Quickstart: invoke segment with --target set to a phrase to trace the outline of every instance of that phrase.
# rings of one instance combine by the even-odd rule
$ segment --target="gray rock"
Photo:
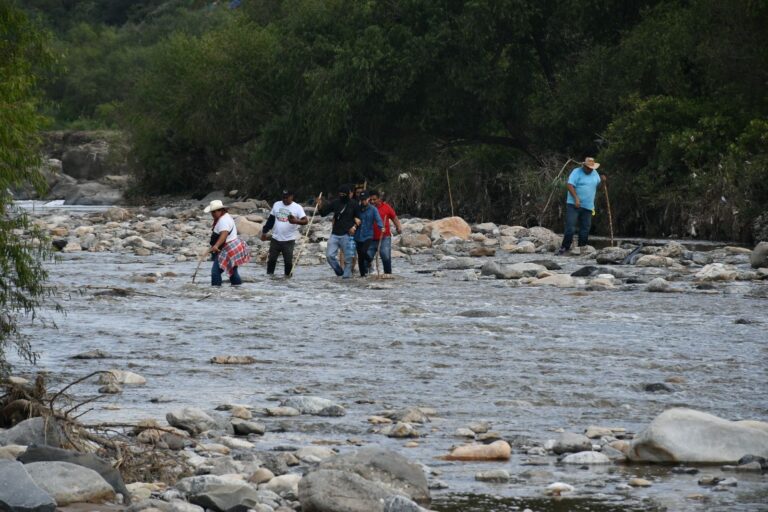
[[[507,470],[501,469],[496,469],[494,470],[482,471],[475,474],[475,480],[484,482],[495,483],[507,483],[510,479],[510,475]]]
[[[629,250],[616,247],[607,247],[598,251],[595,256],[597,263],[602,265],[609,264],[621,264],[625,258],[629,255],[630,251]]]
[[[503,265],[495,267],[489,267],[485,272],[495,272],[492,274],[485,274],[488,275],[494,275],[498,279],[519,279],[523,277],[530,277],[535,276],[540,272],[547,270],[545,266],[532,263],[516,263],[509,265]]]
[[[653,393],[660,392],[674,392],[675,390],[673,387],[665,383],[659,382],[654,383],[647,383],[643,385],[644,391]]]
[[[764,241],[766,242],[761,242],[756,245],[750,257],[750,263],[753,268],[763,268],[768,267],[768,241]]]
[[[37,486],[20,462],[5,460],[0,460],[0,510],[11,512],[53,512],[56,508],[56,503],[50,495]]]
[[[0,446],[14,444],[28,446],[34,444],[61,447],[61,431],[53,420],[36,417],[21,422],[10,429],[0,433]]]
[[[235,434],[242,436],[246,436],[251,434],[264,435],[266,431],[266,427],[264,424],[256,422],[244,420],[237,418],[233,418],[231,421]]]
[[[428,510],[422,507],[405,497],[397,495],[393,495],[385,499],[384,504],[384,512],[429,512]]]
[[[345,412],[338,414],[334,414],[337,416],[342,416],[346,413],[343,408],[329,399],[311,396],[295,396],[285,400],[280,404],[284,407],[290,407],[298,410],[301,414],[320,415],[320,413],[329,408],[335,407]]]
[[[650,292],[660,292],[662,293],[671,291],[670,283],[661,277],[656,277],[646,285],[646,290]]]
[[[460,258],[445,260],[437,267],[441,270],[462,270],[471,269],[475,268],[475,261],[471,258],[466,258],[462,257],[464,258]]]
[[[37,485],[54,499],[59,507],[78,502],[91,503],[102,503],[114,499],[115,495],[113,487],[102,478],[100,474],[91,469],[67,462],[53,461],[26,463],[25,468]]]
[[[229,479],[214,475],[202,475],[183,479],[176,484],[176,488],[186,496],[189,502],[204,508],[220,512],[228,511],[232,509],[243,510],[256,507],[260,502],[260,495],[253,486],[243,481]]]
[[[563,433],[556,439],[552,449],[556,454],[571,453],[576,453],[586,451],[591,451],[592,445],[591,440],[584,435],[566,432]]]
[[[424,505],[429,504],[430,498],[427,479],[421,467],[395,452],[380,447],[367,447],[352,453],[337,456],[337,457],[321,462],[320,469],[337,470],[349,473],[354,473],[367,480],[373,481],[395,493],[404,494],[417,503]]]
[[[330,469],[320,469],[310,473],[299,482],[299,498],[302,512],[385,512],[385,501],[397,493],[393,490],[375,481],[368,480],[356,473]]]
[[[415,423],[425,423],[430,421],[429,415],[424,412],[425,411],[418,407],[407,407],[405,408],[398,409],[391,411],[383,411],[380,415],[398,422]]]
[[[543,266],[548,270],[553,271],[563,269],[560,265],[552,260],[543,259],[541,260],[533,260],[526,262],[529,263],[535,264]]]
[[[124,483],[120,473],[107,461],[89,453],[82,453],[46,446],[33,446],[28,447],[25,452],[18,457],[18,460],[25,464],[48,461],[57,461],[66,462],[91,469],[97,472],[105,481],[111,485],[115,492],[123,495],[127,503],[130,503],[130,494]]]
[[[201,409],[192,407],[187,407],[172,411],[166,414],[166,419],[171,426],[187,431],[194,435],[199,434],[204,431],[217,428],[217,421]]]
[[[753,454],[758,457],[768,457],[768,424],[763,422],[733,422],[702,412],[685,408],[672,408],[657,416],[648,427],[634,438],[630,446],[629,459],[634,461],[670,463],[681,462],[704,463],[732,463],[738,461],[746,454]]]

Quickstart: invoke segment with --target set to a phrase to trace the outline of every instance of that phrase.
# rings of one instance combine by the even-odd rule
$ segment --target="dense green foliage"
[[[40,262],[49,254],[41,242],[43,237],[29,226],[27,218],[12,207],[12,196],[6,191],[30,182],[41,188],[44,184],[38,170],[40,157],[37,149],[39,132],[44,120],[38,112],[39,97],[38,84],[39,76],[52,61],[44,36],[32,27],[23,12],[14,8],[5,0],[0,0],[0,109],[0,377],[9,371],[7,358],[8,348],[15,348],[21,356],[34,361],[34,354],[27,339],[20,336],[17,327],[20,316],[33,315],[46,294],[45,281],[47,275]],[[19,237],[20,232],[30,231],[33,236]]]
[[[242,0],[239,8],[229,9],[226,2],[182,1],[37,0],[32,3],[57,32],[68,70],[50,89],[61,126],[118,125],[128,130],[134,144],[139,189],[151,193],[203,192],[213,187],[246,189],[266,197],[285,185],[296,186],[305,197],[343,181],[364,181],[385,187],[401,209],[434,216],[450,212],[446,174],[450,175],[457,213],[473,219],[558,226],[563,175],[555,179],[567,157],[597,156],[608,176],[620,231],[635,234],[748,238],[750,221],[768,204],[768,93],[768,47],[764,32],[768,22],[768,3],[761,0],[641,0],[630,2],[619,0]],[[542,212],[554,186],[557,193],[554,207]],[[604,216],[598,215],[598,229],[604,228]]]

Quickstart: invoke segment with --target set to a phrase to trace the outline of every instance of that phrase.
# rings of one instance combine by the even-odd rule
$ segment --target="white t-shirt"
[[[233,218],[229,213],[226,213],[220,217],[216,224],[214,228],[214,233],[219,234],[223,231],[227,231],[228,235],[225,242],[229,242],[237,238],[237,230],[235,222]]]
[[[299,225],[288,223],[288,218],[289,214],[294,216],[297,220],[305,217],[306,215],[302,206],[294,201],[290,205],[286,205],[281,201],[277,201],[273,206],[271,213],[275,218],[275,223],[272,232],[272,238],[278,241],[289,241],[299,239]]]

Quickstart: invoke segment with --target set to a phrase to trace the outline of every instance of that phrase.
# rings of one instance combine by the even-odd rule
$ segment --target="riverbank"
[[[168,412],[193,406],[231,423],[234,411],[264,426],[264,435],[234,436],[226,430],[192,438],[196,445],[181,450],[205,473],[212,464],[230,471],[253,459],[271,467],[270,459],[290,452],[300,460],[288,473],[305,474],[317,468],[317,460],[301,460],[297,449],[321,446],[342,456],[365,446],[381,445],[425,466],[434,510],[492,510],[577,508],[707,510],[720,507],[759,510],[766,497],[765,475],[739,472],[736,487],[698,485],[703,473],[730,479],[735,473],[696,464],[699,474],[675,473],[670,467],[616,462],[598,465],[564,464],[549,443],[563,432],[581,434],[592,425],[612,430],[591,441],[603,454],[614,441],[629,441],[665,409],[684,405],[730,419],[766,419],[763,370],[766,283],[749,263],[749,254],[738,248],[691,253],[675,244],[645,249],[661,266],[608,264],[606,248],[589,255],[555,257],[544,254],[548,233],[524,231],[503,226],[475,226],[469,242],[425,235],[426,220],[408,219],[406,232],[428,247],[401,246],[393,280],[337,280],[322,261],[322,228],[293,280],[265,279],[261,265],[251,264],[243,271],[247,283],[240,289],[211,290],[205,277],[192,286],[196,249],[207,241],[207,219],[191,207],[189,219],[128,210],[128,220],[109,220],[121,211],[81,216],[58,213],[59,240],[102,248],[104,252],[68,251],[50,269],[68,316],[56,318],[59,330],[37,324],[26,328],[42,355],[38,369],[20,367],[20,375],[30,378],[39,370],[49,371],[54,388],[96,370],[129,370],[147,379],[144,385],[123,385],[118,395],[105,395],[88,417],[93,421],[137,422],[150,418],[165,426]],[[470,441],[507,441],[513,453],[507,462],[458,462],[441,460],[456,446]],[[343,408],[345,416],[274,416],[267,410],[298,396],[320,396]],[[384,417],[417,406],[423,415],[410,418],[390,438]],[[561,502],[546,496],[547,487],[558,481],[575,487]],[[723,264],[724,280],[708,280],[701,271],[709,264]],[[211,364],[215,356],[252,357],[248,365]],[[676,293],[652,293],[647,290],[655,278],[663,278]],[[99,349],[106,353],[104,359],[71,359],[79,353]],[[476,480],[477,474],[503,469],[496,482]],[[102,385],[93,380],[77,393],[95,396]],[[468,256],[483,246],[495,249],[495,256]],[[543,253],[509,252],[501,246],[509,248],[532,246]],[[168,498],[168,487],[156,486],[150,495]],[[227,319],[226,335],[216,320],[223,310]],[[629,485],[634,477],[648,480],[650,487]],[[164,238],[180,240],[178,248],[164,247]],[[54,214],[37,219],[51,226]],[[298,502],[286,491],[288,507]],[[226,438],[249,441],[253,447]]]

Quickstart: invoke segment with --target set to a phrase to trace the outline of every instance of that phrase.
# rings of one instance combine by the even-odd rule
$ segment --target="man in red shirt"
[[[392,274],[391,255],[391,237],[390,220],[394,223],[398,235],[402,234],[402,226],[393,208],[387,203],[383,201],[379,192],[373,191],[370,194],[370,201],[378,210],[384,225],[383,232],[374,222],[374,241],[369,248],[369,254],[374,260],[378,249],[382,261],[385,274]]]

